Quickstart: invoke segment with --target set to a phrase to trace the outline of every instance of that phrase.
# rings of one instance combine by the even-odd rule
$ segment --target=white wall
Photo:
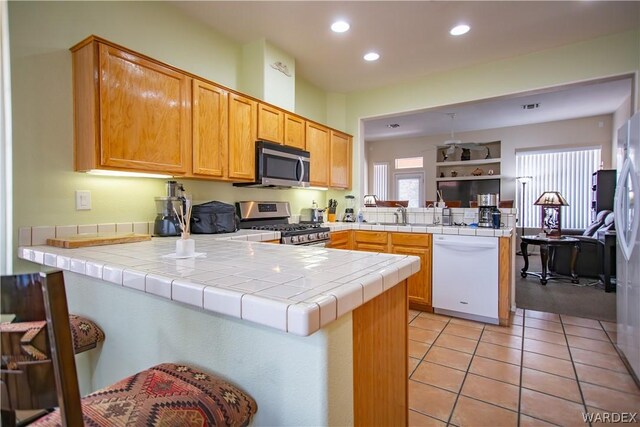
[[[457,132],[455,137],[465,141],[487,142],[501,140],[501,200],[515,200],[515,155],[518,150],[535,148],[601,146],[604,168],[611,168],[612,115],[587,118],[501,128],[469,132]],[[423,156],[425,178],[426,200],[435,200],[436,180],[436,147],[450,136],[447,134],[426,137],[369,142],[365,144],[368,163],[369,188],[372,188],[372,166],[374,162],[388,162],[390,166],[391,178],[394,172],[394,158]]]

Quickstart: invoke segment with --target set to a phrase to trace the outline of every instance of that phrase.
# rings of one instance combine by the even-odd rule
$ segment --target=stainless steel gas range
[[[312,246],[320,246],[324,247],[329,240],[330,229],[319,224],[289,224],[290,212],[290,207],[288,202],[265,202],[245,201],[236,203],[237,212],[240,219],[240,229],[254,229],[261,230],[276,231],[281,233],[281,244]]]

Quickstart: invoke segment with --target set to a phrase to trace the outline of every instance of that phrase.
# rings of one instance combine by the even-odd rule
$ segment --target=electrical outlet
[[[76,210],[91,210],[91,194],[89,190],[76,190],[75,193]]]

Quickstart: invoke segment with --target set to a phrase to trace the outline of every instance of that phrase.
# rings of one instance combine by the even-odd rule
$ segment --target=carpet
[[[614,322],[616,321],[616,292],[605,293],[603,288],[595,286],[581,286],[588,283],[593,283],[597,279],[587,278],[580,278],[580,286],[575,286],[568,280],[564,281],[549,280],[546,286],[541,285],[539,278],[532,276],[525,278],[520,277],[520,271],[523,267],[524,263],[522,256],[516,256],[516,307],[534,310]],[[529,271],[541,271],[541,262],[538,254],[529,255]]]

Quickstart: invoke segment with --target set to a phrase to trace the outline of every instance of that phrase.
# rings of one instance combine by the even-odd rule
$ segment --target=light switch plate
[[[76,190],[75,192],[76,210],[91,210],[91,195],[90,191],[86,190]]]

